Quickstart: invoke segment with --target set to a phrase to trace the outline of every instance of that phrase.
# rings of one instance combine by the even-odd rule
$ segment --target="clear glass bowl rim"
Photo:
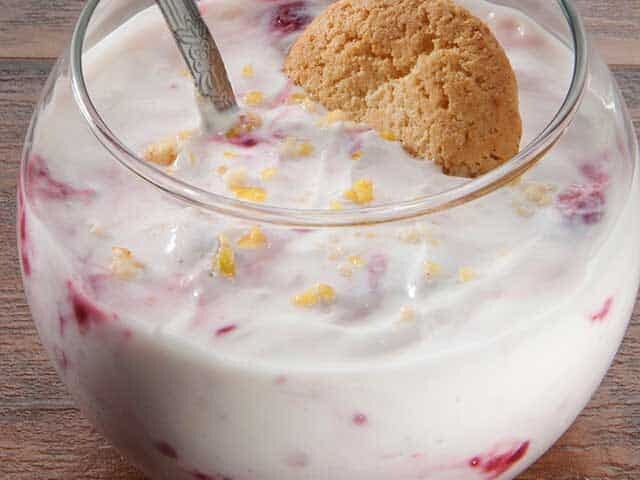
[[[339,210],[285,208],[246,202],[207,191],[171,176],[147,162],[126,146],[111,130],[98,111],[88,91],[83,70],[83,55],[84,41],[94,12],[101,0],[88,0],[83,8],[72,37],[70,51],[71,80],[73,93],[78,107],[95,137],[116,160],[140,178],[164,192],[192,206],[216,213],[255,222],[276,224],[288,226],[314,228],[370,225],[412,219],[443,211],[479,198],[507,184],[525,172],[539,161],[553,146],[571,124],[585,91],[588,74],[588,49],[586,35],[583,23],[572,0],[556,0],[566,20],[570,31],[574,57],[573,71],[570,86],[560,108],[544,129],[512,159],[488,173],[461,185],[435,194],[402,201],[365,207]]]

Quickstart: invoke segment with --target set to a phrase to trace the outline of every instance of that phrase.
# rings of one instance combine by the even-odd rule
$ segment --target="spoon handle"
[[[209,30],[202,17],[194,0],[155,0],[161,10],[195,82],[195,86],[200,96],[210,100],[217,111],[222,112],[230,109],[236,106],[236,100],[224,64],[217,46]]]

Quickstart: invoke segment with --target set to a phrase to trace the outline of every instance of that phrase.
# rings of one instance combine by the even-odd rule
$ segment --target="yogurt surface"
[[[153,478],[231,480],[483,479],[511,478],[545,449],[569,425],[601,379],[625,329],[638,282],[638,221],[627,197],[638,194],[627,151],[611,119],[615,90],[592,85],[572,127],[548,155],[519,181],[461,207],[417,220],[359,228],[292,229],[214,215],[169,198],[122,168],[92,138],[78,112],[67,80],[58,81],[35,126],[32,149],[23,172],[19,235],[25,282],[37,327],[62,376],[91,420]],[[145,9],[85,53],[86,80],[96,106],[116,135],[138,153],[175,145],[178,160],[158,167],[191,184],[220,194],[279,207],[342,209],[389,203],[447,190],[470,180],[443,175],[433,163],[412,157],[394,140],[323,109],[290,84],[281,70],[286,51],[303,28],[329,1],[210,0],[199,4],[219,46],[246,119],[236,130],[200,135],[192,82],[157,9]],[[561,104],[571,78],[572,56],[565,46],[520,13],[478,0],[460,2],[488,24],[507,52],[519,82],[525,145],[544,128]]]

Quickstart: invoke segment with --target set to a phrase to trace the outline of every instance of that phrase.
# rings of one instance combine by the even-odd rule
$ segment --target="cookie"
[[[380,132],[391,132],[411,154],[435,160],[447,174],[473,177],[487,172],[518,154],[522,132],[516,78],[506,54],[487,26],[467,10],[448,0],[339,0],[313,21],[293,45],[285,62],[284,71],[298,85],[302,86],[310,97],[330,110],[339,109],[348,113],[354,121],[365,122]]]

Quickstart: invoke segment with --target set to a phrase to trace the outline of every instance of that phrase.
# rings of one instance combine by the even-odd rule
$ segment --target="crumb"
[[[218,249],[214,257],[212,268],[215,273],[225,277],[235,277],[236,273],[235,256],[233,249],[232,249],[228,239],[224,235],[220,235],[218,239]]]
[[[413,227],[409,227],[402,230],[398,233],[398,238],[402,241],[406,243],[413,244],[418,244],[426,241],[428,243],[433,246],[438,246],[440,243],[425,226],[415,226]]]
[[[177,133],[177,140],[183,142],[193,138],[195,131],[193,130],[184,130]]]
[[[289,95],[288,102],[290,104],[302,104],[307,98],[306,94],[305,94],[301,92],[295,92]]]
[[[553,199],[551,194],[556,190],[553,185],[536,182],[527,182],[521,185],[526,200],[538,206],[542,207],[550,205],[552,203]]]
[[[329,248],[329,254],[328,256],[329,260],[333,260],[333,261],[341,259],[345,254],[344,250],[341,246],[337,245],[331,245]]]
[[[341,276],[349,278],[353,275],[353,268],[348,265],[344,264],[342,264],[338,266],[338,271]]]
[[[278,171],[276,167],[270,167],[263,169],[261,172],[261,179],[264,181],[268,181],[274,179],[276,176]]]
[[[329,305],[335,301],[336,293],[334,288],[326,284],[319,284],[314,287],[302,293],[295,296],[293,300],[294,305],[301,307],[312,307],[321,304]]]
[[[178,154],[178,149],[177,140],[173,138],[154,143],[148,146],[144,151],[143,156],[146,161],[157,164],[157,165],[168,166],[172,164],[176,161]]]
[[[392,131],[386,130],[385,130],[380,133],[380,137],[384,140],[394,142],[392,141],[397,141],[398,139],[397,135]]]
[[[112,259],[110,269],[114,275],[123,280],[132,280],[144,267],[145,265],[135,259],[132,252],[126,248],[116,247],[112,247]]]
[[[412,307],[406,306],[404,306],[400,308],[400,320],[404,322],[411,322],[415,321],[416,317],[416,311]]]
[[[356,161],[361,159],[363,155],[363,153],[361,150],[357,150],[351,154],[351,159]]]
[[[300,105],[306,110],[311,112],[315,112],[317,108],[316,103],[307,97],[305,93],[299,92],[294,92],[289,96],[288,100],[288,104],[293,105]]]
[[[239,186],[237,187],[232,187],[231,190],[235,194],[236,198],[249,201],[258,203],[262,203],[266,201],[267,197],[266,190],[260,187],[249,187]]]
[[[353,183],[352,188],[344,193],[344,198],[358,204],[363,205],[371,203],[374,199],[374,186],[372,181],[368,179],[360,179]]]
[[[248,64],[243,67],[242,72],[241,72],[243,77],[253,77],[255,74],[253,67],[251,64]]]
[[[293,137],[287,137],[282,145],[281,152],[285,157],[294,158],[299,158],[311,156],[314,152],[315,148],[311,142],[304,140],[300,140]]]
[[[238,240],[237,243],[238,247],[245,249],[254,249],[263,246],[267,244],[267,239],[265,235],[259,227],[255,226],[245,235]]]
[[[230,189],[246,186],[248,179],[247,169],[244,167],[238,167],[228,170],[224,175],[224,179],[227,187]]]
[[[403,242],[411,244],[417,244],[421,242],[423,238],[422,231],[415,227],[411,227],[403,230],[399,232],[398,237]]]
[[[339,110],[334,110],[329,112],[322,118],[317,122],[317,126],[326,128],[336,123],[341,122],[349,121],[349,116],[345,111]]]
[[[534,215],[534,211],[531,207],[520,202],[515,202],[511,203],[514,209],[518,216],[525,218],[528,218]]]
[[[442,269],[441,265],[431,261],[426,261],[424,264],[424,271],[425,275],[428,279],[432,279],[441,275],[442,273]]]
[[[244,98],[244,101],[247,105],[252,106],[258,106],[262,104],[264,99],[264,95],[262,92],[258,91],[251,91],[246,94]]]
[[[363,258],[359,255],[352,255],[348,257],[348,261],[354,266],[359,267],[365,266],[365,262]]]
[[[475,272],[472,268],[468,267],[463,267],[459,269],[458,279],[459,278],[460,283],[465,283],[474,280],[477,276]]]
[[[336,211],[343,210],[344,207],[343,207],[342,203],[336,200],[332,200],[330,203],[330,209]]]
[[[239,115],[238,120],[226,133],[226,137],[230,139],[236,138],[249,133],[260,128],[262,125],[262,118],[257,114],[253,112],[247,112]]]

